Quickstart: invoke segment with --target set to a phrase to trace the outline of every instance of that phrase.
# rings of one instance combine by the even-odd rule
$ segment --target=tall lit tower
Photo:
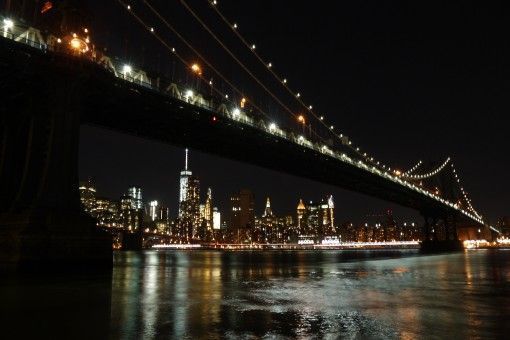
[[[180,174],[179,210],[179,226],[181,237],[185,241],[189,242],[193,240],[198,240],[198,232],[200,224],[200,195],[199,180],[193,176],[191,171],[188,168],[188,148],[185,151],[185,165],[184,169]]]
[[[207,193],[206,200],[204,206],[204,217],[206,224],[207,229],[208,231],[212,229],[213,221],[213,209],[212,196],[212,192],[211,188],[208,188]]]
[[[142,193],[141,188],[135,186],[128,188],[128,194],[132,199],[132,208],[136,210],[141,210],[143,205],[142,200]]]
[[[306,207],[303,202],[302,199],[300,199],[297,208],[297,226],[298,230],[300,230],[302,222],[302,220],[306,210]]]
[[[271,207],[270,199],[271,198],[267,197],[266,202],[266,204],[264,212],[262,216],[263,217],[272,217],[273,215],[273,213]]]
[[[188,170],[188,150],[186,147],[185,152],[185,166],[184,170],[180,172],[180,180],[179,201],[179,217],[180,217],[182,213],[181,208],[181,203],[186,200],[188,184],[189,184],[189,180],[192,175],[192,172]]]
[[[158,217],[158,201],[156,200],[149,202],[149,216],[150,216],[152,221],[155,221]]]

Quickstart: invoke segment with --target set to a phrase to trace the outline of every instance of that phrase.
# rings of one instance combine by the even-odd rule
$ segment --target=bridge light
[[[242,108],[244,108],[246,103],[246,98],[243,97],[240,102],[241,109]]]
[[[13,28],[14,24],[13,20],[9,19],[4,19],[3,22],[4,26],[4,30],[6,31]]]
[[[286,84],[287,83],[287,79],[283,79],[283,84]]]
[[[131,66],[126,64],[125,66],[124,64],[122,71],[124,74],[124,75],[128,74],[132,72],[132,68]]]
[[[312,110],[313,108],[313,106],[311,104],[309,107],[309,110]]]
[[[305,124],[305,117],[303,115],[299,115],[298,118],[297,118],[300,123]]]
[[[237,23],[234,23],[233,26],[234,29],[237,29],[238,27]]]
[[[324,117],[322,116],[320,116],[320,120],[324,120]]]
[[[254,44],[250,47],[254,50],[256,49],[256,45]]]
[[[272,67],[272,63],[270,61],[268,64],[268,68],[271,68]]]
[[[192,90],[187,90],[185,93],[185,97],[187,100],[192,97],[193,97],[194,94]]]
[[[82,42],[77,38],[73,38],[70,43],[70,45],[73,49],[78,50],[80,50],[82,46]]]
[[[194,63],[193,65],[192,63],[191,69],[195,74],[202,75],[202,71],[200,66],[196,63]]]
[[[88,29],[86,28],[84,28],[84,33],[88,33]]]

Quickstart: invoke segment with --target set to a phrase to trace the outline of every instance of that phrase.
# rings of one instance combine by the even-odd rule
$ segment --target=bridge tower
[[[28,54],[9,45],[8,41],[2,39],[0,49],[0,72],[2,99],[0,114],[0,268],[48,268],[53,265],[61,269],[70,269],[88,265],[96,267],[112,267],[112,245],[110,235],[97,229],[94,220],[81,212],[78,188],[78,156],[80,115],[86,108],[82,105],[83,89],[87,82],[86,72],[73,73],[82,65],[79,60],[54,60],[55,68],[49,67],[46,63],[42,65]]]

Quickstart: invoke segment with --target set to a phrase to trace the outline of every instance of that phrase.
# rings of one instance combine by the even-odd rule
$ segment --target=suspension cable
[[[270,90],[240,61],[235,55],[208,26],[196,13],[187,3],[185,0],[180,0],[181,3],[185,8],[201,25],[222,47],[250,76],[253,79],[283,108],[294,118],[298,118],[296,114],[286,105]],[[321,140],[324,141],[324,138],[318,134],[314,131],[311,132]],[[148,1],[144,0],[145,4]]]
[[[435,169],[424,174],[403,174],[403,177],[406,177],[412,179],[419,180],[429,178],[436,175],[437,174],[442,171],[451,160],[449,156],[440,166]]]
[[[198,57],[224,81],[241,97],[245,97],[242,91],[241,91],[233,84],[216,68],[198,51],[165,19],[159,12],[155,10],[153,6],[145,0],[143,0],[144,3],[177,37],[184,42],[186,46],[192,50]],[[250,103],[259,111],[268,118],[270,118],[269,115],[258,106],[250,98]]]
[[[237,24],[231,24],[218,8],[216,1],[207,0],[210,6],[219,16],[222,20],[242,42],[254,55],[274,77],[298,103],[302,105],[305,109],[308,112],[333,135],[340,140],[341,144],[345,145],[367,161],[386,170],[386,166],[365,153],[363,153],[357,148],[350,143],[345,144],[345,140],[343,134],[337,135],[334,131],[333,126],[328,126],[324,121],[322,116],[317,116],[314,112],[312,106],[307,106],[301,98],[300,92],[293,92],[287,84],[287,79],[285,78],[282,80],[273,69],[271,63],[266,63],[262,58],[240,33],[237,29]],[[388,171],[392,171],[390,167]],[[184,3],[184,0],[180,1]]]

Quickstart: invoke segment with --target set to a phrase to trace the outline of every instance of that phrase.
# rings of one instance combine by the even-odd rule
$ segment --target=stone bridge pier
[[[51,266],[64,266],[68,269],[91,265],[99,267],[112,267],[112,247],[110,235],[95,228],[95,221],[81,213],[78,188],[78,156],[80,115],[83,109],[80,103],[82,85],[88,80],[76,76],[73,82],[72,67],[65,68],[63,64],[59,73],[30,61],[30,56],[12,51],[6,54],[3,49],[0,55],[0,90],[2,94],[2,102],[0,110],[0,268],[47,268]],[[17,62],[11,62],[11,58],[18,58]],[[21,57],[26,62],[19,62]]]
[[[492,235],[488,227],[481,225],[476,225],[472,222],[462,218],[462,216],[432,211],[421,212],[424,219],[423,229],[422,251],[454,251],[463,249],[463,241],[467,240],[480,239],[492,240]]]
[[[457,251],[463,249],[463,245],[457,234],[457,220],[456,216],[432,211],[422,212],[424,218],[423,233],[423,238],[421,247],[422,251],[428,252],[435,251]]]

